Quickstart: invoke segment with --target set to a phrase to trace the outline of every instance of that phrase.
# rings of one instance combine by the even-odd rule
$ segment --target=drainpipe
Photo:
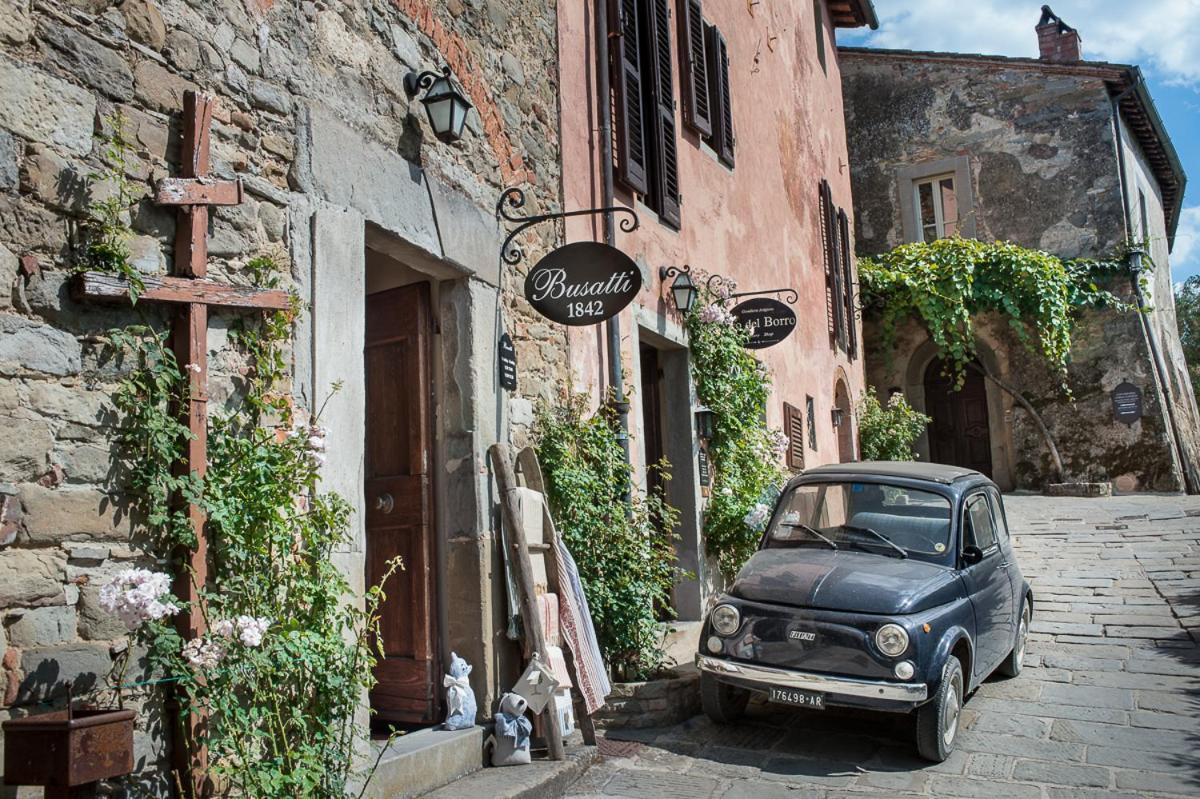
[[[1146,302],[1140,282],[1144,252],[1140,243],[1130,250],[1128,257],[1132,288],[1136,301],[1141,328],[1151,354],[1152,367],[1161,390],[1165,407],[1172,447],[1179,466],[1186,493],[1196,494],[1200,483],[1195,467],[1184,450],[1175,411],[1168,374],[1151,324],[1146,311]],[[1142,78],[1138,76],[1137,80],[1122,92],[1110,97],[1113,131],[1116,149],[1121,196],[1121,208],[1127,236],[1133,229],[1131,203],[1121,130],[1119,103],[1128,95],[1136,91]]]
[[[610,208],[615,204],[614,189],[610,71],[610,56],[607,0],[596,0],[595,11],[597,66],[597,98],[603,207]],[[626,464],[630,463],[629,426],[629,406],[623,390],[623,373],[621,359],[621,341],[619,313],[606,322],[608,361],[608,382],[614,396],[620,427],[618,434]],[[615,247],[616,233],[614,213],[609,211],[603,214],[604,243]],[[628,488],[625,497],[627,505],[631,502]]]

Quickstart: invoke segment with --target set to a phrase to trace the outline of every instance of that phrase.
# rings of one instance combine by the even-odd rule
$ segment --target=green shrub
[[[930,417],[913,409],[900,392],[893,394],[885,405],[880,403],[873,388],[867,387],[857,408],[860,442],[862,455],[865,460],[889,460],[898,461],[915,460],[917,456],[913,448],[915,443],[930,422]]]

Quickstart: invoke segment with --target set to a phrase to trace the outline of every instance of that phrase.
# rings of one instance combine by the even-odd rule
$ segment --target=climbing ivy
[[[1004,316],[1019,340],[1065,377],[1072,342],[1071,338],[1076,311],[1085,307],[1111,307],[1126,311],[1133,307],[1101,285],[1124,267],[1120,260],[1065,260],[1043,251],[1027,249],[1006,241],[988,242],[956,237],[902,245],[883,255],[858,261],[863,306],[880,318],[883,344],[893,344],[898,322],[912,315],[923,321],[954,375],[961,382],[965,366],[975,357],[974,320],[978,314],[992,310]]]
[[[136,201],[136,195],[127,174],[131,148],[125,132],[126,119],[119,109],[104,119],[105,131],[100,137],[103,168],[88,175],[92,189],[104,192],[100,198],[92,201],[88,208],[87,218],[82,227],[83,248],[76,265],[79,271],[92,270],[120,276],[127,280],[131,300],[135,303],[144,289],[144,281],[131,261],[128,242],[132,235],[129,219],[130,209]]]
[[[858,404],[857,414],[861,451],[864,460],[886,460],[905,461],[917,459],[914,444],[932,420],[928,416],[913,409],[901,393],[894,393],[885,404],[880,403],[873,387],[868,386]]]

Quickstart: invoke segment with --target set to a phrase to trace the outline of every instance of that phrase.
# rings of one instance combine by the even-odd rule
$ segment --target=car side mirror
[[[962,548],[961,554],[963,562],[967,565],[975,565],[982,561],[983,557],[983,552],[979,547],[972,545],[967,545]]]

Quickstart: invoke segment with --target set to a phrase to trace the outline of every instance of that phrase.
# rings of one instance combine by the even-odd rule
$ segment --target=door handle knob
[[[387,514],[391,513],[394,508],[394,499],[390,493],[385,493],[378,496],[375,501],[374,506],[375,510],[381,511],[382,513]]]

